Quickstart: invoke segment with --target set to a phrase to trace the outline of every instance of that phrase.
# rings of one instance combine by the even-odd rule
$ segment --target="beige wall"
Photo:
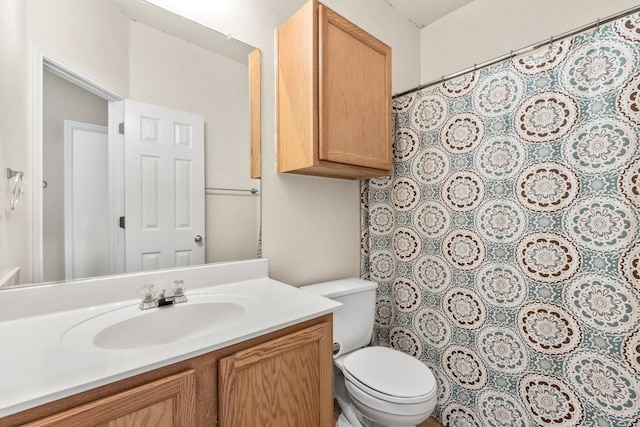
[[[329,279],[360,275],[359,233],[360,229],[359,182],[275,173],[275,29],[304,4],[305,0],[262,0],[206,1],[152,0],[152,2],[256,47],[262,51],[262,80],[263,220],[263,256],[269,259],[270,277],[296,286]],[[343,15],[391,46],[393,50],[393,91],[397,92],[411,88],[419,83],[419,30],[382,0],[326,0],[325,4]]]
[[[535,0],[475,0],[421,30],[421,83],[427,83],[456,72],[542,41],[630,8],[640,4],[637,0]]]

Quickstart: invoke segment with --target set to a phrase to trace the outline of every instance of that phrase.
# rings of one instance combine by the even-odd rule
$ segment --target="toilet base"
[[[416,413],[412,416],[404,416],[399,414],[393,417],[394,421],[384,418],[391,418],[387,416],[379,417],[390,414],[381,413],[377,413],[376,420],[391,422],[394,424],[380,424],[373,421],[368,414],[369,405],[364,405],[353,398],[348,390],[347,382],[342,371],[338,365],[334,363],[333,370],[333,393],[336,400],[341,409],[341,413],[336,426],[339,427],[415,427],[415,422],[420,422],[425,419],[431,414],[432,410],[427,412],[417,417],[419,421],[416,421]],[[403,421],[408,421],[410,424],[396,424]]]
[[[352,427],[352,424],[349,422],[344,414],[340,414],[336,424],[336,427]]]
[[[340,418],[339,416],[337,423],[336,421],[336,427],[354,427],[353,424],[352,425],[344,414],[340,414]],[[360,424],[364,427],[395,427],[393,426],[383,426],[366,420],[364,424]],[[416,427],[414,426],[401,426],[404,427]]]

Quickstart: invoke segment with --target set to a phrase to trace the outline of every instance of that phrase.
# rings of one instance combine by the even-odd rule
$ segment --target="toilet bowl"
[[[373,326],[375,307],[375,290],[378,284],[360,279],[347,279],[301,287],[301,289],[333,299],[342,303],[343,307],[334,313],[334,374],[333,383],[334,395],[343,411],[337,424],[341,427],[408,426],[415,426],[428,418],[434,410],[437,400],[437,387],[435,378],[429,368],[417,359],[394,349],[376,346],[366,347],[369,343]]]

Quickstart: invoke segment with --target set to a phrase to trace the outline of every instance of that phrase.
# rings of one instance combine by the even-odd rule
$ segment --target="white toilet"
[[[374,323],[376,283],[356,278],[352,278],[300,287],[302,289],[343,303],[343,307],[334,313],[333,324],[334,358],[334,395],[342,410],[337,426],[371,427],[376,426],[415,426],[428,418],[434,410],[437,399],[437,388],[436,381],[430,369],[418,360],[402,352],[386,347],[364,347],[370,343]]]

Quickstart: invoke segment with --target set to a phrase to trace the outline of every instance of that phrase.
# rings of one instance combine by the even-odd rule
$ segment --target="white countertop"
[[[2,342],[0,349],[0,417],[8,415],[87,390],[196,356],[332,312],[340,307],[339,303],[298,289],[266,277],[266,259],[233,264],[233,269],[253,268],[258,274],[238,274],[239,281],[230,281],[234,275],[227,264],[222,272],[217,265],[197,268],[198,277],[208,277],[213,286],[207,286],[207,280],[194,279],[194,273],[184,274],[197,284],[187,289],[186,295],[208,293],[237,293],[255,298],[258,302],[241,321],[212,335],[199,335],[175,342],[141,349],[113,350],[65,346],[61,338],[69,329],[86,319],[124,306],[138,303],[137,294],[144,283],[138,275],[127,275],[121,286],[131,289],[132,299],[94,305],[101,291],[93,292],[94,297],[90,304],[58,310],[49,309],[44,314],[0,319],[0,335]],[[47,305],[38,300],[35,290],[25,290],[26,295],[9,294],[7,290],[0,292],[0,307],[28,298],[31,304]],[[115,278],[105,281],[104,286],[119,287],[121,282],[114,285]],[[151,278],[163,281],[142,272],[142,278],[147,281]],[[218,272],[226,279],[226,283],[220,283]],[[43,288],[45,295],[52,295],[52,290]],[[172,277],[186,270],[171,271]],[[57,290],[61,298],[68,297],[63,291]],[[89,285],[80,281],[73,284],[78,286]],[[100,289],[93,282],[94,290]]]

